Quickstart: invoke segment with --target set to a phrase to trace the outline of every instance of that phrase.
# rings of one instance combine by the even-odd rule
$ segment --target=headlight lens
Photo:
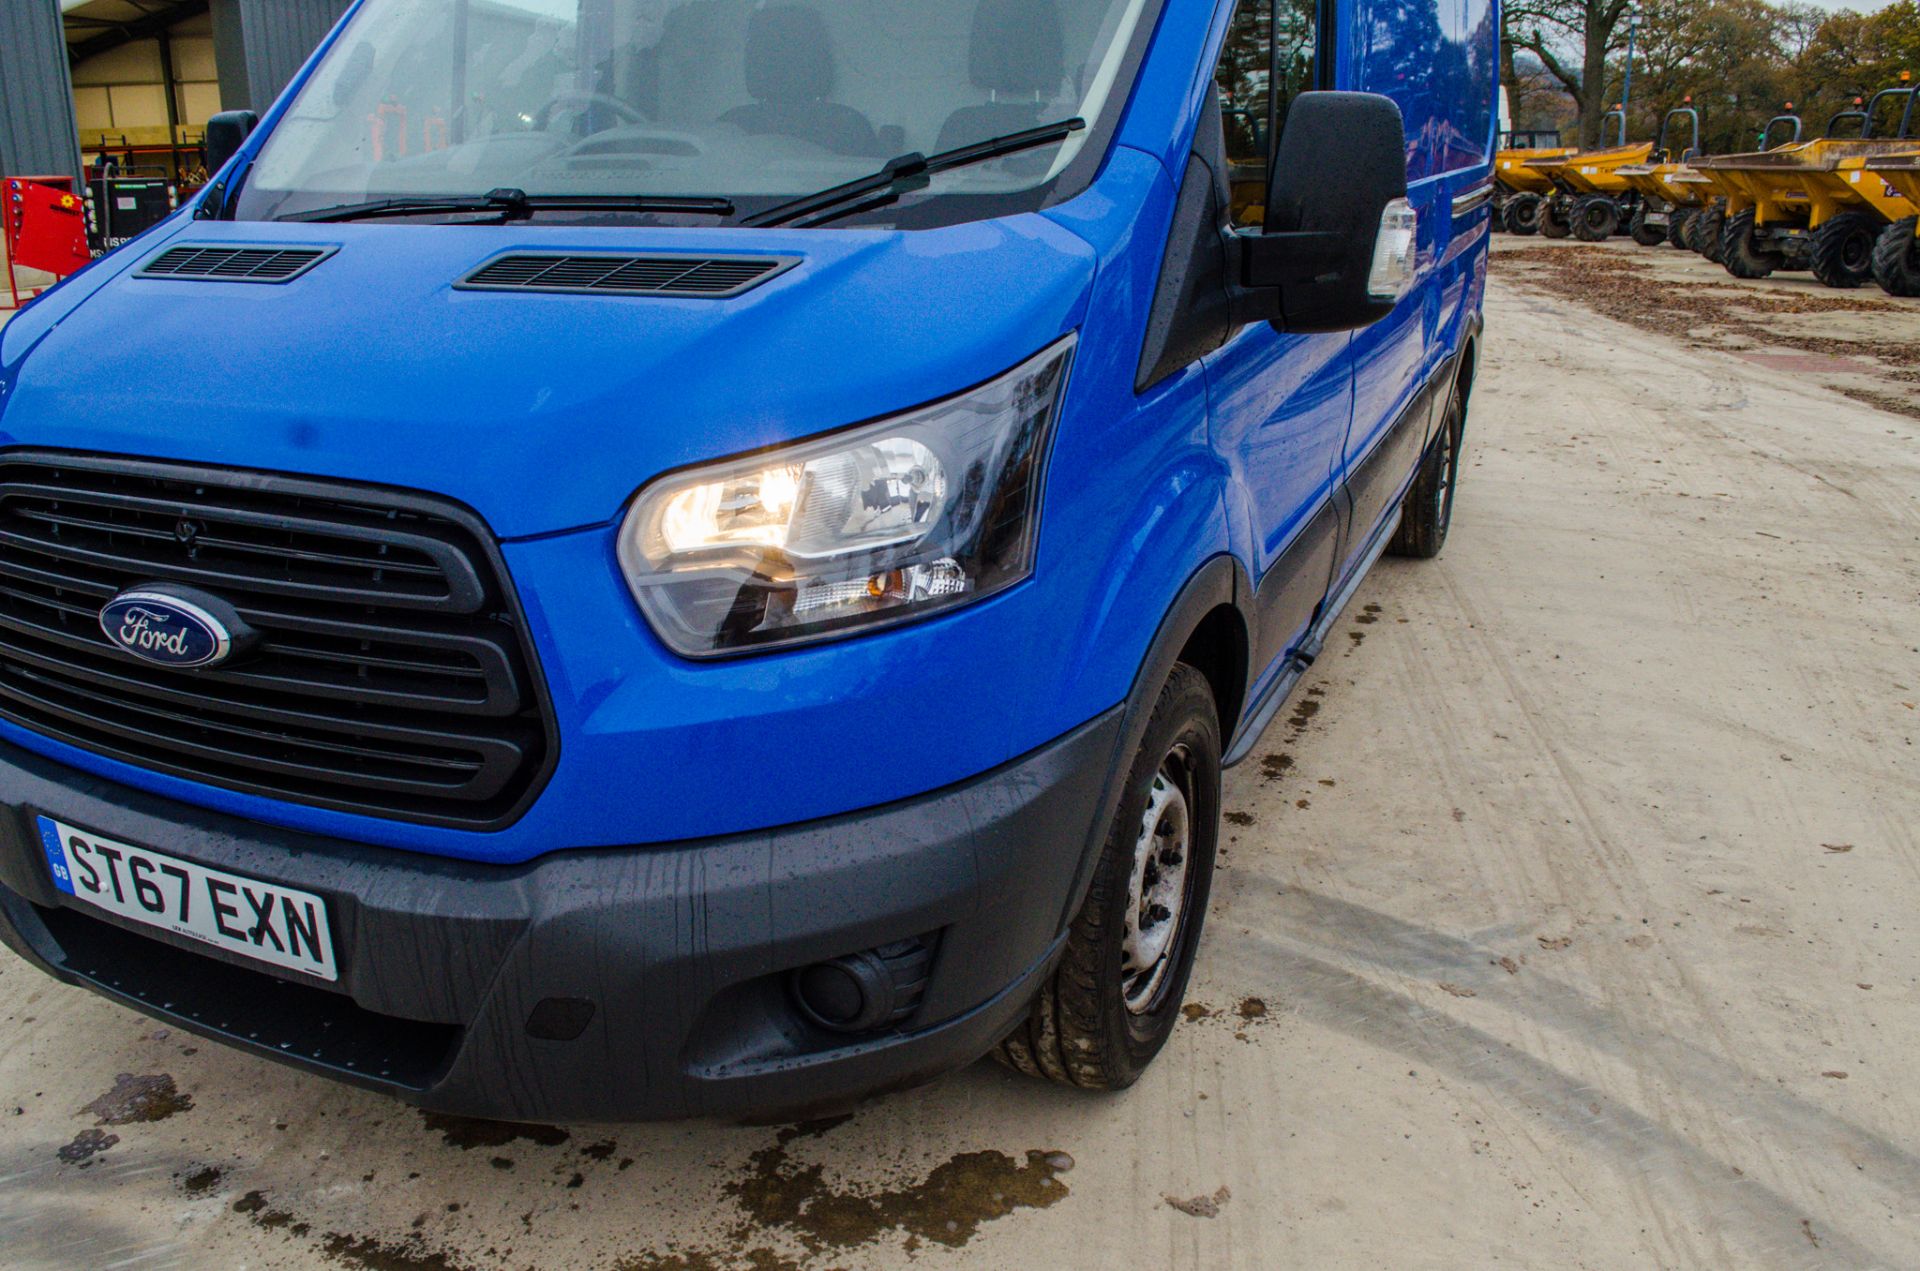
[[[619,562],[654,631],[677,653],[702,658],[788,645],[907,620],[993,594],[1028,577],[1033,566],[1042,471],[1075,342],[1070,335],[1013,371],[953,399],[810,442],[669,476],[640,492],[619,533]]]

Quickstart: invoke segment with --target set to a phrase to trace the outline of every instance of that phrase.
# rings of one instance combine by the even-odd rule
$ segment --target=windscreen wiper
[[[894,203],[906,194],[926,188],[936,174],[1058,142],[1087,127],[1085,119],[1075,117],[928,156],[915,152],[895,158],[870,176],[780,204],[742,219],[742,226],[769,227],[792,224],[811,227]]]
[[[331,206],[275,218],[293,222],[335,223],[376,218],[468,213],[497,215],[502,223],[529,218],[543,211],[621,211],[672,214],[731,216],[735,205],[725,198],[697,198],[615,195],[568,195],[530,196],[518,189],[501,188],[479,197],[400,197]]]

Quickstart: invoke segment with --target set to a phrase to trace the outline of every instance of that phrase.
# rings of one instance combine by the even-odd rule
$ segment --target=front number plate
[[[159,852],[110,840],[42,816],[37,820],[53,880],[58,888],[85,904],[237,954],[328,981],[337,979],[327,908],[322,897],[215,870]]]

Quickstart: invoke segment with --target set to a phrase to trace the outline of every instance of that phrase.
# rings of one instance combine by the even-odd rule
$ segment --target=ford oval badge
[[[190,669],[216,666],[231,658],[249,633],[231,607],[216,598],[184,588],[162,585],[134,587],[117,595],[101,609],[100,627],[115,647],[140,660],[171,669]]]

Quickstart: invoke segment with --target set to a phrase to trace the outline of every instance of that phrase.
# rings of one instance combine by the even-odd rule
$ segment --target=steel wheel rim
[[[1190,753],[1185,745],[1176,745],[1162,761],[1152,780],[1136,839],[1122,943],[1121,982],[1124,1004],[1131,1015],[1147,1014],[1156,1007],[1181,943],[1190,888],[1193,826]]]
[[[1849,235],[1843,246],[1842,257],[1842,266],[1850,272],[1864,273],[1870,266],[1874,247],[1874,238],[1869,234],[1862,232]]]

